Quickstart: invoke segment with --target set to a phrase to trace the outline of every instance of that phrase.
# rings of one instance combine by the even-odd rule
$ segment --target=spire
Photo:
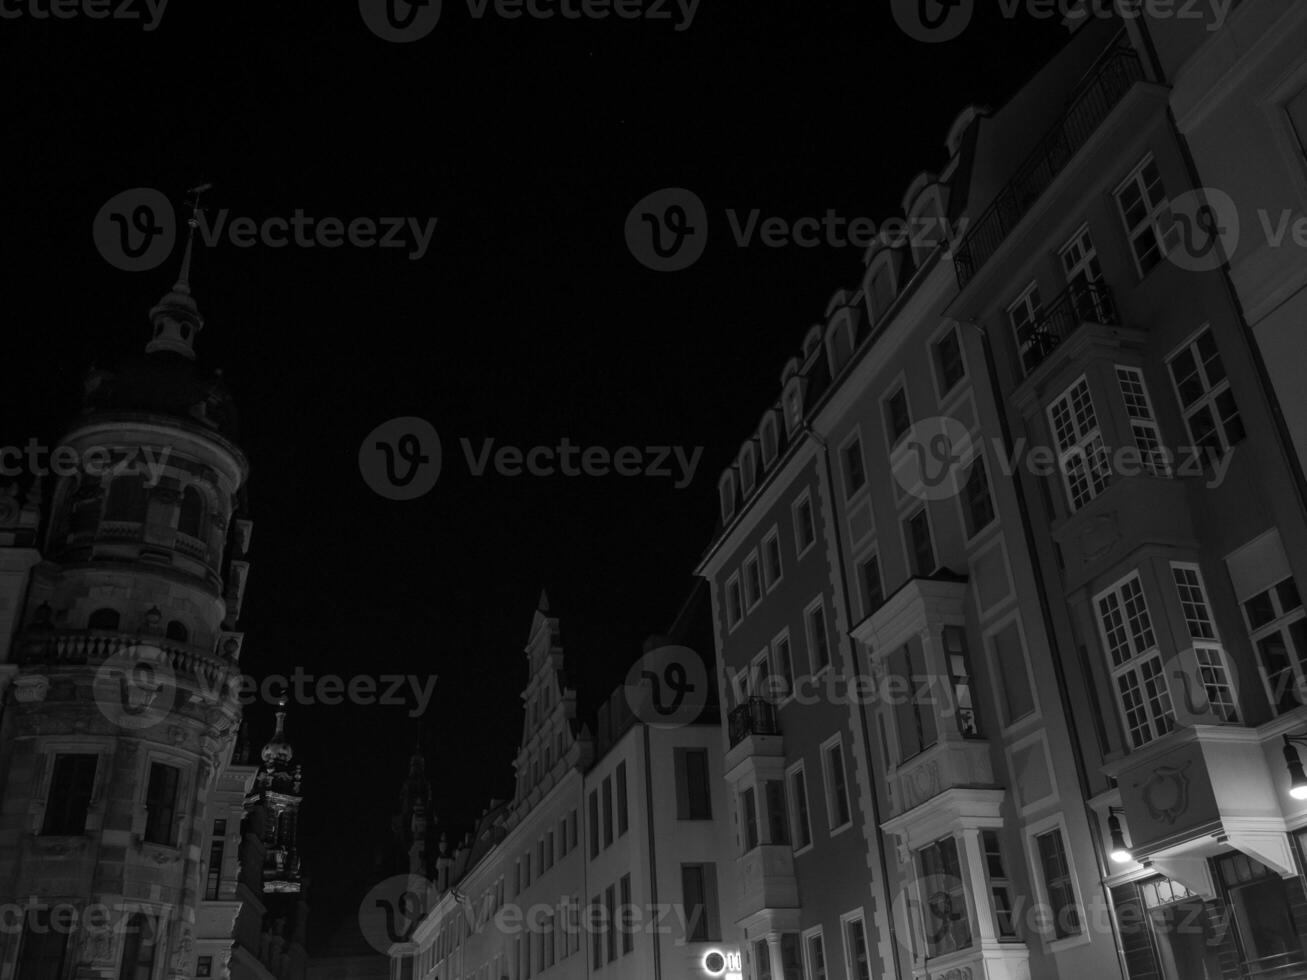
[[[549,602],[546,589],[542,588],[537,605],[537,611],[544,613],[548,613],[550,610]]]
[[[287,769],[293,757],[293,749],[285,733],[286,705],[288,701],[287,695],[283,692],[277,700],[279,710],[275,713],[276,723],[276,729],[273,735],[264,746],[261,753],[262,760],[269,769]]]
[[[192,201],[191,214],[187,221],[188,231],[179,276],[172,288],[149,313],[152,326],[151,338],[146,347],[146,353],[171,352],[193,360],[195,356],[194,340],[205,323],[190,292],[189,279],[194,245],[195,231],[199,224],[200,207],[199,202],[200,195],[211,188],[211,184],[203,183],[187,191]]]

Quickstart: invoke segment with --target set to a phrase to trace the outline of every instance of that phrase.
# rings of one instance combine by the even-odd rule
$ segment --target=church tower
[[[76,474],[56,477],[40,536],[36,532],[37,498],[0,494],[0,674],[8,680],[0,723],[0,903],[26,910],[16,927],[0,932],[0,977],[4,980],[178,980],[197,976],[196,911],[204,890],[214,824],[212,797],[230,763],[241,714],[234,686],[243,638],[237,628],[247,573],[251,523],[239,515],[249,466],[235,439],[235,405],[220,375],[199,369],[195,342],[204,325],[188,281],[195,223],[193,219],[179,278],[149,313],[150,333],[145,352],[86,376],[84,404],[54,450],[78,461]]]

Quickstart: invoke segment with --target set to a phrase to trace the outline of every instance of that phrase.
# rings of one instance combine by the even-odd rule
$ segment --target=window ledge
[[[1057,940],[1046,941],[1045,948],[1051,954],[1059,954],[1091,943],[1092,939],[1087,930],[1077,935]]]

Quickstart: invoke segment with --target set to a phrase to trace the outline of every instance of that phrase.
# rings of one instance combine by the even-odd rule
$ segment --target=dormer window
[[[938,246],[948,241],[950,232],[945,211],[945,204],[941,187],[938,183],[932,183],[924,187],[911,204],[909,215],[909,226],[911,230],[911,250],[914,262],[919,267]]]
[[[724,524],[728,522],[734,514],[735,508],[735,482],[733,470],[727,470],[719,480],[719,500],[721,517]]]
[[[769,410],[761,421],[759,429],[759,437],[762,449],[762,461],[764,470],[769,469],[775,461],[778,453],[778,433],[774,410]]]
[[[783,400],[783,408],[787,435],[793,436],[802,424],[804,415],[804,405],[805,379],[797,376],[790,380],[785,389]]]
[[[853,329],[852,318],[845,312],[836,316],[827,329],[826,344],[829,365],[832,377],[836,376],[852,356],[853,346]]]
[[[188,642],[189,634],[187,627],[179,621],[173,620],[168,623],[165,632],[165,637],[170,640],[177,642],[184,643]]]
[[[742,448],[739,458],[739,467],[741,475],[741,485],[742,495],[747,498],[755,489],[757,472],[755,447],[752,440]]]
[[[821,347],[823,338],[823,332],[821,326],[814,326],[809,332],[805,338],[803,346],[803,352],[805,364],[810,361],[813,356]]]
[[[896,290],[895,272],[892,264],[894,259],[893,253],[888,250],[881,250],[873,260],[867,272],[866,287],[866,299],[868,315],[872,323],[878,323],[885,315],[895,300]]]

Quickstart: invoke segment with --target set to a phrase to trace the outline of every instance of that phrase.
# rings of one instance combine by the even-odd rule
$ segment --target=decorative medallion
[[[1153,820],[1171,825],[1188,810],[1190,779],[1186,772],[1192,764],[1192,759],[1181,765],[1164,765],[1154,770],[1150,778],[1142,784],[1142,798]]]

